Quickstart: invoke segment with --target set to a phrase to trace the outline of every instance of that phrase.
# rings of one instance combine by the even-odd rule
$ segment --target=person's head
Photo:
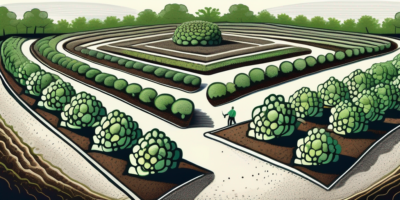
[[[232,107],[232,111],[234,109],[233,105]]]

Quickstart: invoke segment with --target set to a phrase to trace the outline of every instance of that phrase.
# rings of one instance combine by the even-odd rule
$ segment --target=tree
[[[326,27],[329,29],[336,30],[340,30],[341,26],[341,21],[335,18],[328,18],[328,23],[327,21]]]
[[[311,27],[320,28],[325,28],[326,24],[326,22],[324,18],[320,16],[315,16],[317,17],[313,17],[311,20],[311,24],[310,25]]]
[[[94,18],[94,19],[89,20],[87,26],[88,29],[90,30],[94,30],[101,29],[103,26],[103,22],[99,19]]]
[[[278,23],[283,24],[292,24],[292,22],[293,22],[291,17],[289,15],[282,13],[283,14],[279,14],[278,13],[277,18]]]
[[[5,7],[3,6],[4,7],[0,7],[0,29],[2,29],[3,36],[5,36],[5,29],[7,26],[11,26],[15,27],[17,26],[19,22],[16,18],[16,14],[15,13],[10,11]],[[18,30],[17,31],[18,33]]]
[[[294,23],[294,25],[299,26],[309,26],[310,20],[308,20],[308,18],[304,15],[299,15],[295,17],[293,21]]]
[[[233,22],[251,22],[255,20],[255,17],[253,11],[250,11],[248,6],[241,4],[235,4],[229,7],[229,13],[225,14],[223,17],[226,21]]]
[[[383,22],[382,23],[382,33],[392,33],[396,32],[395,27],[395,19],[391,18],[385,18]]]
[[[68,32],[69,26],[70,28],[70,23],[66,20],[64,19],[59,20],[57,22],[57,26],[58,32],[63,33],[64,33]]]
[[[358,21],[356,26],[357,30],[361,32],[365,32],[369,33],[372,32],[376,32],[379,27],[379,20],[371,16],[363,15]]]
[[[124,26],[133,26],[135,23],[135,16],[131,15],[126,15],[125,17],[124,15],[122,22],[120,23]]]
[[[275,21],[276,19],[276,17],[268,12],[267,10],[263,10],[259,12],[257,16],[257,20],[255,21],[260,22],[270,23]]]
[[[158,15],[160,19],[163,23],[181,23],[187,21],[192,20],[195,18],[192,14],[188,13],[188,10],[186,6],[182,4],[167,4],[164,8]]]
[[[356,25],[355,19],[347,19],[346,21],[345,19],[342,25],[342,29],[345,31],[355,31],[356,27],[357,23]]]
[[[394,18],[393,24],[395,27],[395,35],[397,32],[397,28],[400,28],[400,12],[396,13],[396,14]]]
[[[71,24],[72,28],[76,31],[83,31],[87,29],[87,25],[86,23],[87,19],[84,17],[79,17],[77,18],[73,20],[72,20]]]
[[[220,19],[220,14],[219,9],[214,8],[210,7],[205,7],[204,9],[200,9],[195,13],[198,15],[199,19],[212,22],[218,21],[219,17]]]
[[[104,25],[106,28],[117,27],[120,21],[120,19],[115,16],[108,16],[104,21]]]
[[[141,25],[147,25],[156,24],[158,21],[158,17],[157,13],[153,11],[150,9],[146,9],[138,14],[138,16],[136,20],[137,23]]]
[[[22,22],[25,27],[30,28],[34,28],[34,34],[36,34],[37,27],[38,28],[42,28],[44,34],[44,31],[45,27],[51,24],[52,24],[53,20],[49,19],[48,18],[48,13],[44,11],[40,11],[39,9],[35,8],[30,11],[25,12]]]

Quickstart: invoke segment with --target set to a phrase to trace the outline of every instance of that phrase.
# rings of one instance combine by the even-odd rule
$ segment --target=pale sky
[[[230,5],[235,4],[239,4],[241,3],[247,5],[255,14],[264,9],[287,5],[294,4],[314,2],[335,1],[333,0],[84,0],[78,2],[97,3],[110,4],[132,8],[138,10],[139,12],[145,9],[151,9],[157,12],[161,11],[166,4],[170,3],[174,3],[185,4],[188,8],[190,13],[194,14],[198,9],[206,7],[210,7],[219,8],[222,14],[227,13]],[[77,2],[77,0],[68,1],[64,0],[41,0],[37,1],[19,0],[1,0],[0,4],[24,3],[45,2]],[[399,0],[350,0],[353,1],[358,1],[362,2],[369,1],[386,1],[399,2]]]

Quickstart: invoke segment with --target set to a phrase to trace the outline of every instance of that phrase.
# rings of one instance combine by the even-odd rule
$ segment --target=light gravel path
[[[400,156],[400,147],[398,134],[393,134],[372,151],[371,155],[376,154],[376,156],[368,156],[359,164],[360,168],[352,170],[355,175],[345,177],[347,181],[342,181],[329,192],[294,174],[224,145],[206,138],[202,136],[205,132],[225,126],[227,121],[221,116],[221,111],[226,112],[234,105],[237,112],[237,122],[248,120],[251,116],[251,111],[256,105],[260,105],[269,94],[281,94],[287,97],[302,86],[309,86],[313,91],[317,89],[317,84],[325,81],[331,76],[341,79],[352,71],[359,68],[364,70],[376,62],[381,62],[392,59],[398,52],[375,58],[312,75],[295,80],[280,86],[273,87],[242,98],[232,103],[217,107],[211,106],[206,99],[206,90],[192,94],[188,94],[181,91],[155,85],[151,82],[129,75],[128,83],[132,81],[140,84],[145,87],[154,87],[158,91],[169,93],[179,98],[183,96],[193,100],[197,108],[201,109],[211,116],[214,122],[215,128],[195,128],[188,130],[178,128],[135,108],[121,101],[117,103],[114,98],[85,85],[76,82],[63,75],[53,71],[41,64],[42,69],[58,75],[64,80],[71,83],[77,91],[86,91],[96,96],[107,107],[108,111],[115,109],[123,110],[139,123],[142,130],[146,132],[154,128],[158,128],[163,131],[182,148],[184,158],[214,172],[216,176],[212,184],[205,189],[198,197],[198,199],[224,199],[228,198],[245,199],[333,199],[344,198],[367,187],[392,170],[400,164],[400,160],[392,159]],[[216,81],[227,82],[231,81],[236,74],[242,72],[246,73],[251,69],[255,67],[265,68],[265,64],[244,67],[209,76],[200,75],[206,84]],[[29,40],[23,45],[23,52],[30,60],[35,61],[29,51],[29,45],[35,41]],[[70,57],[85,62],[87,61],[63,51],[62,45],[66,40],[58,44],[58,50]],[[93,63],[89,63],[91,67],[97,68],[104,71],[108,68]],[[121,73],[113,71],[117,77],[125,78]],[[319,55],[319,52],[313,49],[313,55]],[[270,64],[277,64],[282,61],[277,61]],[[369,169],[362,166],[371,166]]]

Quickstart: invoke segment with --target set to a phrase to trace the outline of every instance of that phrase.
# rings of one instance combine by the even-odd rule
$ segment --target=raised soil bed
[[[109,172],[123,184],[142,199],[158,199],[161,197],[164,199],[193,199],[207,186],[214,180],[214,174],[210,171],[198,166],[186,160],[182,160],[178,168],[167,172],[158,176],[141,177],[127,174],[127,162],[130,151],[126,150],[118,154],[112,154],[112,155],[100,152],[96,152],[90,151],[91,134],[87,134],[89,130],[73,130],[59,127],[60,117],[60,113],[54,112],[49,112],[33,105],[31,108],[60,132],[62,133],[72,141]],[[33,102],[24,100],[27,98],[22,98],[24,88],[17,84],[11,75],[7,73],[3,65],[0,65],[0,70],[5,80],[10,85],[12,90],[19,96],[14,98],[20,98],[25,101],[26,105]],[[94,134],[94,129],[89,131]],[[34,98],[37,102],[37,97]]]
[[[262,159],[286,169],[307,179],[328,190],[347,173],[349,169],[363,157],[365,153],[383,137],[391,133],[387,132],[397,127],[400,122],[400,111],[392,111],[386,114],[388,117],[382,122],[376,122],[370,123],[370,127],[368,131],[351,135],[343,136],[330,132],[331,136],[338,141],[342,148],[338,162],[324,165],[314,166],[305,166],[294,164],[295,155],[298,139],[307,137],[307,131],[315,127],[323,128],[327,128],[329,121],[328,121],[330,110],[324,108],[324,117],[318,118],[305,118],[306,122],[300,124],[295,132],[291,136],[265,141],[260,141],[246,136],[250,121],[246,121],[229,127],[225,127],[217,130],[205,133],[205,136],[212,139],[233,147],[249,154],[260,158],[257,154],[267,157]],[[279,162],[277,164],[272,162]]]
[[[264,81],[256,83],[252,83],[248,88],[242,89],[237,89],[233,94],[227,93],[227,96],[212,99],[207,96],[208,101],[214,106],[217,106],[225,104],[238,99],[245,96],[249,95],[254,92],[266,89],[270,87],[294,80],[312,74],[324,71],[331,68],[335,68],[344,65],[366,58],[378,56],[392,51],[397,49],[397,43],[392,42],[390,48],[380,52],[379,54],[369,53],[361,54],[356,57],[346,58],[340,61],[338,60],[331,62],[326,61],[324,64],[317,64],[313,67],[307,67],[302,71],[295,71],[295,68],[292,73],[286,74],[281,74],[277,77],[271,79],[266,77]],[[234,77],[232,77],[233,82]]]
[[[45,57],[43,56],[37,51],[34,48],[35,43],[33,43],[31,47],[31,51],[35,57],[39,59],[45,63],[52,68],[89,85],[91,85],[101,90],[119,97],[139,107],[168,122],[172,123],[181,127],[188,127],[192,118],[193,112],[187,119],[183,120],[179,117],[169,112],[164,112],[159,110],[153,106],[146,104],[142,103],[138,98],[134,98],[123,91],[119,91],[109,87],[99,84],[97,84],[94,80],[88,79],[83,75],[80,75],[76,72],[74,72],[59,65],[53,63]]]

